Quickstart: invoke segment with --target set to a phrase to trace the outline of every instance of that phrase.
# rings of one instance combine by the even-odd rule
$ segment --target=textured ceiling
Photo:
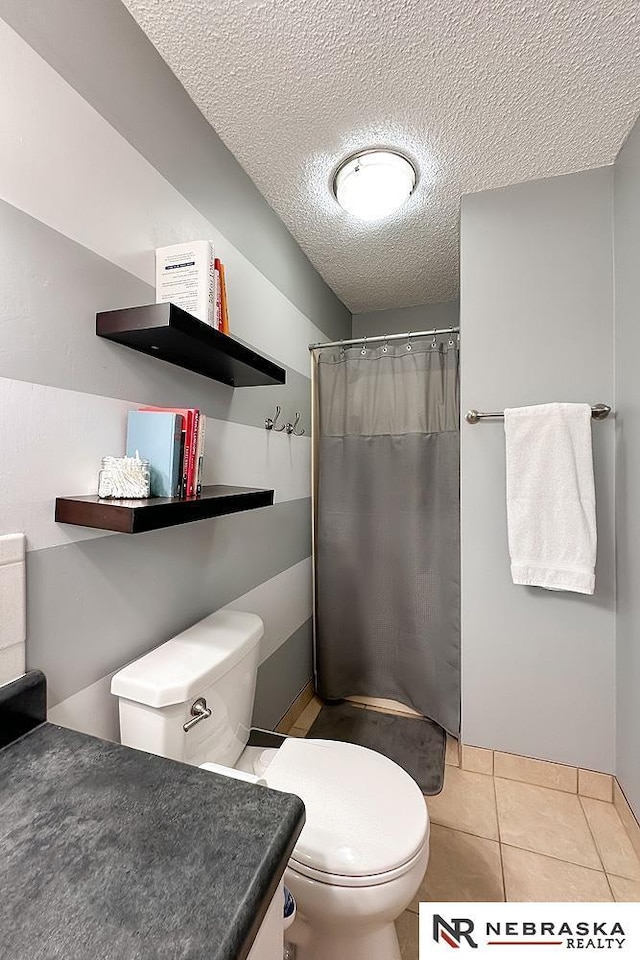
[[[290,230],[329,285],[353,312],[450,299],[457,294],[459,204],[464,193],[575,171],[612,162],[640,108],[640,16],[638,0],[358,0],[124,0],[182,84]],[[337,206],[329,189],[334,166],[345,154],[369,145],[391,145],[404,150],[419,163],[420,179],[415,195],[397,215],[376,224],[358,224]]]

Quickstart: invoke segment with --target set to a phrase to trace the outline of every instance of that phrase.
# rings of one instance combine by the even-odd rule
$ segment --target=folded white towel
[[[513,583],[538,586],[553,590],[565,590],[593,595],[595,585],[596,535],[595,494],[591,439],[591,408],[588,404],[553,403],[505,410],[508,536]]]

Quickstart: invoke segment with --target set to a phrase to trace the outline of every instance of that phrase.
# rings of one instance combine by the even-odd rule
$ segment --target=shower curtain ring
[[[409,331],[407,335],[407,343],[406,348],[407,352],[412,350],[411,339],[411,331]]]
[[[363,356],[367,356],[366,355],[367,337],[363,337],[363,346],[361,352],[362,357]]]
[[[431,345],[431,349],[435,349],[437,346],[437,342],[436,337],[434,334],[430,347]]]
[[[388,352],[388,342],[385,338],[385,340],[383,344],[382,352],[384,353]]]

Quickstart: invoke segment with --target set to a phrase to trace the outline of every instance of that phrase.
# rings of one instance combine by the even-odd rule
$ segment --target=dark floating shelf
[[[55,520],[59,522],[130,534],[144,532],[272,505],[274,500],[274,490],[248,488],[223,485],[204,486],[200,497],[187,499],[158,497],[142,500],[120,500],[100,499],[96,496],[87,496],[56,499]]]
[[[270,360],[229,336],[223,334],[171,303],[163,303],[97,313],[96,318],[96,331],[97,335],[234,387],[285,384],[286,371]]]

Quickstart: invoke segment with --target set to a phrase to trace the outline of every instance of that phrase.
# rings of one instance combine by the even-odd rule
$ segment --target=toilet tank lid
[[[226,610],[219,610],[125,667],[112,677],[111,694],[152,707],[163,707],[187,701],[201,694],[203,689],[222,677],[248,654],[256,646],[264,632],[263,620],[255,614]]]

